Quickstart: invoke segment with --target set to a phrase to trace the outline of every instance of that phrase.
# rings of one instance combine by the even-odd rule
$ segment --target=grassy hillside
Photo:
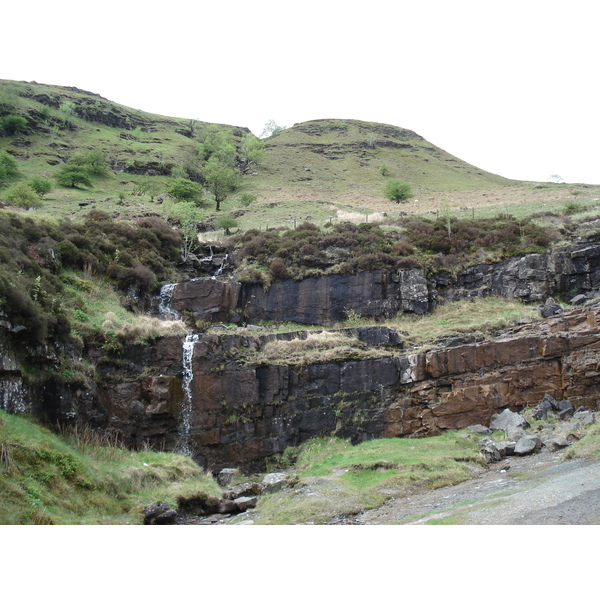
[[[178,496],[203,492],[220,495],[218,484],[190,459],[181,455],[148,451],[136,452],[123,449],[116,441],[100,436],[88,430],[74,430],[58,435],[39,425],[26,416],[9,415],[0,410],[0,524],[142,524],[141,507],[157,501],[167,501],[174,507]]]
[[[17,160],[21,180],[35,176],[53,179],[60,167],[75,155],[97,150],[106,158],[108,169],[105,176],[94,178],[91,188],[56,186],[46,197],[37,213],[59,217],[66,216],[70,218],[85,214],[94,207],[110,212],[113,216],[130,217],[159,212],[159,206],[155,198],[158,193],[164,192],[176,167],[185,164],[195,152],[197,141],[210,127],[208,123],[154,115],[115,104],[95,94],[77,89],[0,80],[0,118],[15,114],[25,119],[26,125],[11,135],[0,136],[0,150],[5,150]],[[238,141],[248,130],[226,126],[217,126]]]
[[[518,182],[485,172],[454,157],[412,131],[389,125],[351,120],[338,120],[332,119],[306,122],[282,131],[269,140],[263,171],[257,179],[261,186],[284,186],[290,189],[318,191],[336,196],[380,198],[382,177],[396,177],[410,182],[416,191],[476,190],[518,185]]]
[[[331,221],[377,219],[384,213],[408,212],[424,214],[443,210],[456,211],[457,216],[466,216],[459,208],[477,209],[477,216],[488,216],[489,211],[521,211],[530,204],[531,211],[562,209],[571,199],[585,200],[600,196],[599,186],[519,182],[488,173],[453,156],[409,130],[383,124],[331,119],[300,123],[265,140],[263,160],[242,172],[238,188],[222,206],[223,211],[235,217],[240,228],[289,227],[306,219],[320,226]],[[0,151],[7,151],[17,163],[18,175],[0,187],[0,200],[6,202],[7,185],[37,177],[53,181],[59,169],[75,156],[98,150],[106,159],[107,169],[103,176],[93,176],[91,188],[55,186],[44,198],[35,214],[78,219],[95,207],[118,219],[163,214],[159,194],[166,191],[173,177],[186,170],[202,182],[199,146],[209,131],[217,130],[232,139],[238,158],[248,129],[150,114],[114,103],[96,94],[73,88],[0,80],[0,120],[20,116],[24,121],[21,127],[0,131]],[[415,197],[400,206],[384,198],[383,187],[389,178],[401,178],[411,184]],[[205,229],[215,230],[215,207],[209,197],[202,208]],[[249,205],[240,201],[244,192],[258,196],[256,201]]]

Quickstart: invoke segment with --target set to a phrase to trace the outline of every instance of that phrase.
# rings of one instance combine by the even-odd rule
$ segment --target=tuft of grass
[[[261,352],[260,359],[272,362],[283,362],[290,365],[303,365],[318,362],[330,362],[347,359],[352,355],[352,357],[371,358],[385,354],[375,348],[369,348],[356,338],[334,331],[323,331],[316,333],[308,333],[306,339],[280,340],[267,343]]]
[[[585,436],[581,439],[573,443],[566,451],[564,456],[565,460],[570,459],[578,458],[586,460],[600,460],[600,421],[597,421],[589,427]]]

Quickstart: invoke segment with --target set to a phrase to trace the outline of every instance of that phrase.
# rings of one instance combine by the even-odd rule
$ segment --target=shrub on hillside
[[[0,120],[0,130],[4,131],[9,135],[15,135],[20,132],[24,130],[27,126],[27,121],[24,117],[16,115],[8,115],[1,119]]]
[[[52,182],[48,179],[39,177],[33,177],[27,184],[41,197],[49,193],[53,188]]]
[[[42,204],[38,195],[30,185],[24,182],[19,182],[10,187],[5,193],[6,199],[15,207],[27,209],[41,206]]]
[[[413,196],[411,187],[408,183],[398,179],[389,179],[384,187],[384,193],[385,197],[392,201],[397,203],[404,202]]]
[[[88,169],[84,166],[72,164],[66,164],[59,169],[55,176],[57,183],[62,186],[71,188],[80,187],[85,187],[89,188],[93,187]]]
[[[203,190],[201,185],[188,179],[177,177],[168,184],[168,193],[179,201],[192,201],[196,204],[200,204],[203,197]]]
[[[0,150],[0,181],[14,176],[18,173],[18,169],[16,160],[9,154],[5,150]]]

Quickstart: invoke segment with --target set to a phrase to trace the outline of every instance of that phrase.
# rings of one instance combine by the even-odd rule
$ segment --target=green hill
[[[262,226],[290,226],[299,219],[323,224],[332,219],[361,218],[366,214],[398,211],[398,206],[383,197],[384,183],[394,177],[410,183],[415,198],[401,207],[404,212],[422,213],[462,207],[520,207],[525,203],[534,203],[533,211],[550,202],[564,202],[595,187],[513,181],[484,171],[445,152],[412,131],[389,125],[350,120],[329,119],[300,123],[264,140],[264,156],[258,164],[245,163],[241,157],[245,138],[254,138],[247,128],[151,114],[111,102],[97,94],[69,87],[0,80],[0,147],[16,160],[18,176],[0,186],[0,201],[10,204],[6,196],[9,185],[35,177],[52,181],[63,166],[79,156],[96,150],[105,158],[107,169],[102,177],[94,177],[89,188],[56,186],[46,195],[36,214],[77,219],[96,207],[119,219],[162,214],[159,195],[167,190],[174,176],[183,175],[204,184],[203,167],[199,146],[210,132],[219,132],[233,144],[239,177],[238,188],[220,208],[236,218],[241,229]],[[204,206],[205,229],[214,229],[215,205],[208,199]],[[252,204],[240,202],[243,193],[258,197]]]
[[[381,199],[382,176],[397,177],[409,182],[418,191],[479,190],[518,185],[518,182],[485,172],[447,153],[412,131],[389,125],[351,120],[330,119],[305,122],[285,130],[268,140],[266,157],[263,163],[263,171],[257,179],[260,186],[285,186],[289,190],[318,190],[336,196],[342,195]]]

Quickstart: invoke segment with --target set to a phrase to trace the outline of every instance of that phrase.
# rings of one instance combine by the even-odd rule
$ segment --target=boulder
[[[560,401],[558,408],[558,415],[560,419],[564,419],[574,414],[574,408],[571,402],[567,401]]]
[[[502,456],[496,447],[494,443],[488,443],[480,449],[480,453],[483,457],[486,463],[498,462],[498,461],[502,460]]]
[[[502,458],[514,455],[514,451],[516,446],[516,441],[501,441],[495,443],[495,445]]]
[[[544,447],[553,452],[554,452],[570,445],[570,442],[563,436],[554,436],[547,439],[543,442]]]
[[[220,514],[234,514],[241,511],[236,501],[226,499],[221,497],[218,502],[218,507],[216,512]]]
[[[226,487],[230,484],[238,470],[234,468],[223,468],[218,474],[216,478],[218,484],[222,487]]]
[[[490,421],[490,430],[502,430],[507,431],[518,427],[527,428],[529,425],[525,418],[519,414],[514,412],[507,408],[500,414],[493,415]]]
[[[553,397],[546,393],[543,398],[541,402],[534,408],[531,415],[533,419],[541,420],[546,418],[549,411],[559,411],[559,404]]]
[[[144,515],[144,525],[175,524],[178,515],[176,511],[172,509],[170,505],[166,502],[158,502],[146,506],[141,510]]]
[[[588,297],[584,294],[579,294],[575,296],[570,300],[570,304],[575,306],[584,304],[587,301]]]
[[[491,431],[488,427],[484,427],[486,426],[479,424],[475,424],[477,425],[471,425],[467,427],[468,430],[478,434],[488,435]]]
[[[536,436],[525,435],[517,441],[514,450],[514,454],[518,456],[522,456],[526,455],[531,454],[540,449],[542,444],[540,438]]]
[[[278,491],[282,489],[285,485],[287,476],[283,473],[276,472],[274,473],[270,473],[265,476],[262,483],[263,487],[263,493],[273,493]]]
[[[154,520],[153,525],[172,525],[177,523],[178,514],[176,510],[171,509],[157,516]]]
[[[581,423],[582,425],[587,426],[591,425],[596,422],[596,417],[594,412],[587,410],[578,411],[573,415],[573,419]]]
[[[225,491],[223,494],[223,498],[234,500],[243,496],[260,496],[263,492],[263,487],[260,483],[256,482],[249,482],[235,486],[229,490]]]
[[[236,504],[238,512],[244,512],[248,509],[257,507],[258,497],[254,496],[254,497],[241,496],[241,497],[235,499],[234,502]]]
[[[539,306],[538,310],[541,317],[545,318],[553,316],[562,312],[563,310],[562,306],[554,301],[552,298],[548,298],[545,304]]]
[[[526,435],[525,430],[521,427],[511,427],[506,430],[506,434],[509,440],[516,442],[522,437]]]

